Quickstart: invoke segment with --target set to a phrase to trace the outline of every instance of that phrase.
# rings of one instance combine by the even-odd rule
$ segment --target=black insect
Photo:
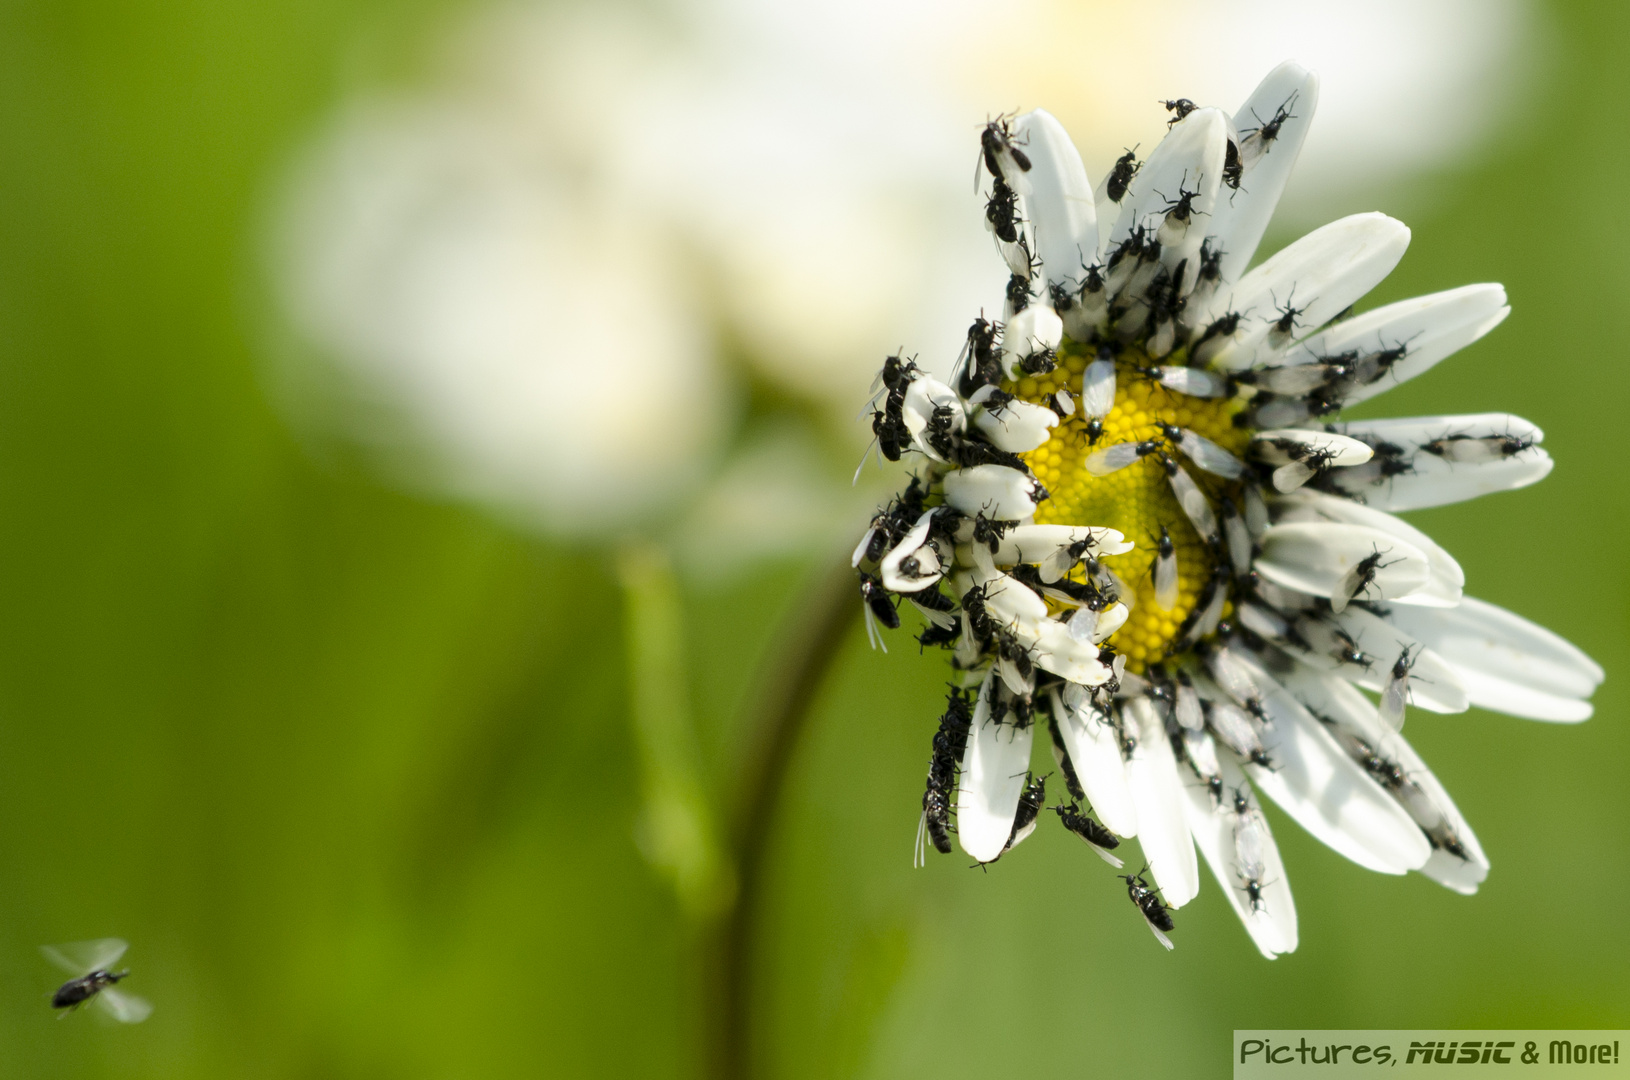
[[[1038,816],[1045,803],[1046,776],[1032,778],[1027,772],[1027,781],[1021,793],[1011,832],[1005,850],[1023,839],[1033,829]]]
[[[998,656],[1012,664],[1022,678],[1028,679],[1034,674],[1034,662],[1029,648],[1012,635],[1004,633],[1000,635],[996,651]]]
[[[973,533],[973,542],[986,545],[993,556],[997,553],[1002,538],[1019,523],[1012,521],[1005,521],[987,518],[983,512],[978,512],[974,518]]]
[[[1166,110],[1174,114],[1168,122],[1169,127],[1184,119],[1198,107],[1191,99],[1180,98],[1161,101]]]
[[[880,452],[890,461],[899,461],[910,441],[910,432],[902,419],[891,415],[887,412],[874,410],[872,428],[877,438]]]
[[[997,629],[997,625],[987,606],[985,587],[981,585],[975,585],[966,592],[962,599],[962,607],[969,620],[969,626],[975,638],[981,642],[988,642]]]
[[[115,1019],[123,1023],[140,1023],[151,1014],[151,1006],[145,1000],[114,989],[115,985],[130,975],[129,971],[112,971],[113,967],[128,949],[127,943],[120,939],[110,938],[42,948],[41,953],[54,963],[75,976],[56,990],[52,997],[52,1008],[72,1011],[89,1002],[96,1002]]]
[[[1016,313],[1027,307],[1031,301],[1032,297],[1028,278],[1015,274],[1011,274],[1005,292],[1007,302],[1011,310]]]
[[[1064,827],[1095,847],[1111,850],[1119,846],[1120,841],[1117,836],[1091,817],[1081,812],[1079,806],[1073,803],[1069,805],[1057,805],[1052,808],[1058,815]]]
[[[1286,306],[1280,307],[1276,306],[1275,310],[1279,313],[1279,317],[1274,324],[1274,331],[1281,335],[1291,335],[1300,324],[1297,317],[1305,312],[1305,307],[1299,308],[1292,306],[1288,298]]]
[[[1252,911],[1258,913],[1265,911],[1266,907],[1263,897],[1264,884],[1259,878],[1242,875],[1241,886],[1246,895]]]
[[[1197,189],[1193,191],[1185,190],[1180,183],[1178,199],[1166,199],[1166,206],[1162,209],[1168,218],[1186,223],[1194,212],[1192,204],[1201,192]]]
[[[954,645],[960,635],[960,630],[955,624],[948,626],[941,626],[930,622],[916,635],[920,646],[920,651],[929,647],[950,647]]]
[[[1084,438],[1088,446],[1095,446],[1103,435],[1103,419],[1099,417],[1092,417],[1079,430],[1080,435]]]
[[[999,177],[993,181],[992,193],[986,203],[986,217],[997,237],[1006,243],[1016,243],[1019,235],[1019,224],[1016,193]]]
[[[1007,118],[999,116],[996,120],[987,122],[981,136],[982,155],[986,167],[993,177],[1000,180],[1003,176],[999,160],[1001,153],[1006,150],[1021,171],[1028,172],[1032,167],[1028,157],[1014,140]]]
[[[997,353],[996,343],[1001,327],[981,316],[968,329],[961,389],[964,396],[969,396],[981,385],[993,385],[1000,382],[1003,374]]]
[[[1295,94],[1278,107],[1271,118],[1265,123],[1253,109],[1253,115],[1258,121],[1259,126],[1254,129],[1247,129],[1247,134],[1252,134],[1266,147],[1279,137],[1284,124],[1296,116],[1288,110],[1295,105]]]
[[[1057,364],[1056,351],[1051,348],[1045,348],[1021,357],[1018,367],[1025,373],[1031,375],[1040,375],[1053,371]]]
[[[1136,159],[1136,145],[1117,159],[1108,179],[1107,188],[1107,196],[1111,202],[1118,203],[1123,199],[1130,183],[1142,166]]]
[[[1399,561],[1381,562],[1387,553],[1375,547],[1370,554],[1362,559],[1343,574],[1331,596],[1331,608],[1338,613],[1351,601],[1364,595],[1375,584],[1379,571]],[[1356,649],[1351,638],[1343,634],[1347,645]]]
[[[889,593],[877,578],[862,573],[860,583],[860,590],[863,601],[874,617],[886,627],[890,629],[897,629],[901,624],[899,613]]]
[[[1128,875],[1117,875],[1127,883],[1129,897],[1155,929],[1168,932],[1176,929],[1170,913],[1172,909],[1168,907],[1158,894],[1158,890],[1151,888],[1144,876],[1148,868],[1146,866],[1136,874]]]
[[[1243,175],[1243,167],[1238,144],[1234,138],[1230,137],[1226,142],[1224,166],[1222,172],[1222,181],[1232,189],[1239,190]]]
[[[964,755],[972,719],[971,708],[966,692],[953,688],[947,698],[947,707],[933,740],[932,751],[923,803],[924,827],[936,850],[943,854],[951,852],[949,815],[960,763]]]

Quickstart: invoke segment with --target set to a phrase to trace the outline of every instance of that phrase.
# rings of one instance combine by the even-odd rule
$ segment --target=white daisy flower
[[[1538,427],[1507,413],[1340,422],[1338,412],[1419,374],[1497,326],[1510,311],[1500,285],[1471,285],[1353,315],[1352,309],[1403,257],[1410,230],[1382,213],[1357,214],[1322,227],[1248,270],[1315,113],[1319,82],[1299,64],[1283,63],[1235,113],[1172,100],[1170,134],[1141,161],[1129,151],[1094,185],[1059,122],[1042,110],[985,127],[979,158],[989,228],[1011,275],[1001,321],[978,317],[949,385],[898,356],[884,363],[872,419],[881,456],[921,461],[911,485],[877,516],[855,552],[869,632],[897,627],[908,604],[926,620],[919,640],[949,648],[966,688],[954,691],[935,738],[917,845],[993,862],[1031,833],[1045,809],[1117,867],[1121,838],[1137,837],[1146,869],[1122,879],[1155,934],[1169,949],[1172,914],[1200,890],[1197,848],[1263,954],[1271,958],[1298,945],[1295,904],[1258,792],[1326,844],[1360,865],[1392,875],[1416,870],[1460,893],[1474,893],[1490,866],[1471,828],[1401,732],[1408,704],[1445,714],[1476,706],[1544,721],[1581,722],[1603,671],[1576,647],[1516,615],[1462,594],[1462,570],[1443,549],[1392,513],[1534,484],[1551,470]],[[1029,763],[1038,728],[1052,749],[1059,777],[1036,776]]]

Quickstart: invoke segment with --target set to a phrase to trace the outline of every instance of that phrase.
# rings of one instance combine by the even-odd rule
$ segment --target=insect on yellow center
[[[1167,656],[1183,631],[1185,621],[1203,597],[1215,567],[1226,562],[1226,553],[1211,551],[1190,522],[1173,493],[1162,457],[1177,461],[1206,493],[1219,515],[1223,496],[1239,501],[1239,485],[1198,469],[1165,440],[1163,425],[1186,428],[1242,457],[1251,433],[1233,424],[1240,403],[1231,399],[1204,399],[1173,391],[1138,369],[1150,362],[1137,349],[1128,349],[1117,359],[1117,386],[1113,408],[1101,419],[1102,431],[1093,443],[1088,418],[1079,408],[1055,428],[1046,444],[1022,456],[1051,497],[1036,510],[1036,523],[1105,526],[1118,530],[1137,547],[1104,563],[1132,590],[1130,618],[1108,641],[1128,659],[1128,668],[1138,673]],[[1066,339],[1059,351],[1057,368],[1045,375],[1023,377],[1003,387],[1025,401],[1046,405],[1058,390],[1066,390],[1080,402],[1083,374],[1091,358],[1091,349]],[[1083,460],[1093,451],[1121,443],[1159,440],[1162,449],[1108,475],[1096,476],[1084,469]],[[1159,607],[1152,577],[1163,525],[1175,548],[1178,571],[1178,599],[1170,611]]]

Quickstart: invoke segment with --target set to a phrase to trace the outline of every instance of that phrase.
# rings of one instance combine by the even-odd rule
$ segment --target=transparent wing
[[[108,1014],[121,1023],[132,1024],[140,1023],[149,1017],[152,1011],[152,1005],[141,997],[125,993],[111,987],[101,991],[96,998]]]
[[[49,946],[41,946],[41,953],[54,964],[77,976],[86,974],[93,970],[109,968],[121,958],[128,948],[128,943],[122,939],[107,938]]]

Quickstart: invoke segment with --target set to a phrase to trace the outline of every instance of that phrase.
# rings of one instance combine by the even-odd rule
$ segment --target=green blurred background
[[[270,178],[345,87],[352,64],[390,64],[444,9],[430,2],[48,2],[0,8],[0,1072],[9,1077],[692,1076],[694,1007],[681,909],[635,845],[640,799],[616,569],[601,549],[559,546],[508,529],[480,512],[409,498],[345,462],[319,465],[297,445],[264,391],[260,234]],[[1053,828],[988,874],[943,858],[914,873],[908,855],[943,670],[938,658],[872,654],[856,631],[819,699],[776,825],[757,975],[761,1062],[774,1077],[1223,1076],[1232,1027],[1630,1027],[1630,792],[1622,678],[1627,646],[1626,308],[1630,204],[1630,10],[1617,3],[1550,3],[1551,55],[1522,114],[1469,164],[1437,177],[1410,253],[1377,301],[1488,279],[1506,283],[1516,314],[1485,343],[1380,402],[1384,413],[1513,409],[1544,425],[1558,470],[1540,487],[1412,516],[1462,561],[1473,592],[1558,629],[1608,668],[1593,722],[1565,728],[1481,713],[1414,717],[1409,733],[1477,829],[1495,870],[1476,898],[1360,871],[1271,812],[1302,912],[1299,952],[1264,962],[1209,882],[1181,919],[1176,952],[1158,950],[1103,866]],[[683,612],[704,781],[718,795],[738,768],[737,717],[757,659],[814,565],[782,563],[727,584],[687,587]],[[158,1010],[138,1029],[53,1018],[44,998],[56,981],[36,945],[113,934],[132,940],[133,984]]]

